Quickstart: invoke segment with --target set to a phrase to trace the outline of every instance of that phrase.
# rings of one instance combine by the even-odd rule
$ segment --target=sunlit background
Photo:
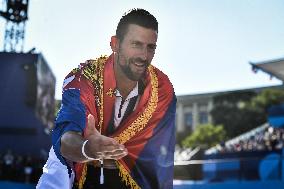
[[[196,0],[161,0],[153,1],[147,0],[141,1],[129,0],[119,1],[101,0],[84,0],[80,1],[66,0],[57,1],[53,0],[46,1],[42,0],[30,0],[29,10],[29,19],[26,25],[26,29],[24,51],[28,51],[35,46],[37,52],[42,52],[56,77],[56,98],[61,100],[61,89],[64,78],[69,71],[85,60],[97,57],[102,54],[110,55],[111,51],[109,44],[111,36],[115,34],[117,24],[123,13],[132,8],[144,8],[156,16],[159,23],[159,34],[156,55],[152,63],[169,75],[177,95],[219,91],[231,89],[239,89],[251,87],[279,84],[281,82],[260,74],[256,75],[252,74],[248,61],[260,61],[284,57],[284,2],[280,0],[237,0],[233,1],[223,0],[206,0],[202,1]],[[0,39],[0,44],[3,44],[5,19],[0,19],[0,31],[2,35]]]
[[[284,66],[284,0],[179,0],[125,0],[121,1],[109,0],[56,0],[29,0],[28,13],[23,44],[23,51],[19,53],[5,52],[4,43],[6,20],[0,17],[0,86],[1,90],[0,103],[0,188],[34,188],[42,171],[42,167],[46,161],[51,143],[50,136],[54,123],[54,119],[61,103],[61,89],[65,76],[74,68],[89,59],[111,54],[110,40],[122,15],[132,8],[144,8],[155,16],[159,23],[159,30],[156,54],[152,63],[169,76],[177,96],[176,127],[176,144],[174,174],[174,189],[190,188],[197,189],[253,188],[258,189],[274,187],[276,189],[284,187],[284,122],[284,94],[283,90]],[[274,63],[278,63],[271,72],[262,67],[264,62]],[[161,156],[167,153],[167,146],[160,146]],[[6,0],[0,0],[0,12],[5,6]],[[282,74],[282,78],[274,78],[276,71]],[[267,110],[275,105],[272,112]]]

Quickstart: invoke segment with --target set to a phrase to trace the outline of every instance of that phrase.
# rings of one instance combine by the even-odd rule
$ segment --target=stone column
[[[184,119],[183,104],[179,103],[177,103],[177,107],[176,114],[177,112],[176,121],[176,129],[177,133],[183,132],[185,130]]]
[[[196,103],[193,103],[192,111],[193,123],[192,130],[194,131],[196,127],[199,123],[199,119],[198,121],[199,117],[198,112],[198,103],[194,102]]]
[[[208,123],[212,123],[211,124],[213,123],[213,119],[211,113],[211,112],[213,108],[213,101],[211,98],[208,102]]]

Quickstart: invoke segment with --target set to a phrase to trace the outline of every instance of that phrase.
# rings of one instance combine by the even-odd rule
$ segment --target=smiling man
[[[63,189],[75,188],[84,189],[122,189],[132,188],[155,189],[167,189],[173,187],[173,169],[175,137],[175,110],[176,99],[172,85],[167,76],[151,64],[155,53],[158,34],[158,23],[155,17],[145,10],[141,9],[133,9],[121,18],[116,31],[116,35],[111,38],[111,47],[113,54],[108,57],[101,57],[95,60],[90,60],[71,72],[66,78],[63,85],[62,105],[56,120],[56,125],[53,131],[52,140],[53,144],[49,154],[49,158],[43,169],[43,173],[36,188]]]

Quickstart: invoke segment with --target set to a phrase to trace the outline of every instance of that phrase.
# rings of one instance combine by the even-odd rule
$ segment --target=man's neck
[[[125,80],[121,82],[118,82],[118,79],[117,81],[117,88],[122,96],[123,99],[126,99],[129,94],[134,88],[137,84],[137,81],[134,81],[134,83],[125,82]]]

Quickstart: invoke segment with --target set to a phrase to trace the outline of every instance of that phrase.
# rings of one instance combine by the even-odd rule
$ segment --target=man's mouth
[[[138,67],[143,68],[141,67],[145,67],[145,63],[139,62],[134,62],[133,64]]]

